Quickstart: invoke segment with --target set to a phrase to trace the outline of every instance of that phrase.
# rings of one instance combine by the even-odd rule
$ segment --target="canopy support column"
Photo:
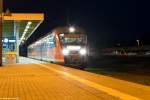
[[[2,41],[2,31],[3,33],[2,28],[2,22],[3,18],[1,17],[3,17],[2,13],[3,9],[3,0],[0,0],[0,66],[2,66],[2,46],[3,48],[2,44],[3,46]]]
[[[16,63],[19,63],[19,41],[20,43],[19,38],[19,22],[18,21],[14,21],[14,33],[15,31],[14,35],[15,33],[16,43]]]

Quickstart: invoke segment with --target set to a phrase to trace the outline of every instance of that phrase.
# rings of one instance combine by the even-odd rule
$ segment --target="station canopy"
[[[12,39],[16,39],[17,36],[19,41],[19,44],[22,43],[28,39],[38,27],[43,21],[44,19],[44,14],[42,13],[10,13],[8,14],[3,14],[3,39],[5,38]]]

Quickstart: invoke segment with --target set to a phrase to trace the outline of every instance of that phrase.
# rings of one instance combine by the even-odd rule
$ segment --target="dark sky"
[[[103,47],[110,47],[116,45],[117,43],[121,43],[121,45],[136,45],[136,40],[139,39],[142,45],[143,44],[150,44],[149,40],[150,34],[150,11],[149,2],[140,1],[132,0],[4,0],[4,5],[5,9],[9,8],[11,12],[41,12],[45,13],[45,20],[39,28],[32,36],[28,41],[27,44],[31,43],[34,39],[34,38],[38,38],[44,34],[49,32],[54,28],[58,26],[67,25],[68,20],[71,25],[73,25],[81,27],[85,29],[88,35],[89,40],[91,44],[96,46]]]

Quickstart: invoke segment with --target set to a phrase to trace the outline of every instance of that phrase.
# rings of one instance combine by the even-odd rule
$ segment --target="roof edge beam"
[[[14,21],[23,20],[44,20],[44,14],[42,13],[12,13],[8,16],[5,16],[3,13],[3,20],[16,20]]]

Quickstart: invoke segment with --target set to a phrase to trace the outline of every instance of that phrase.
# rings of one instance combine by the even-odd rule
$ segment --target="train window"
[[[55,39],[53,35],[49,35],[48,40],[48,47],[53,48],[55,47]]]
[[[64,34],[60,34],[59,37],[61,42],[65,42],[64,41],[65,37],[64,39]]]
[[[86,35],[79,35],[71,34],[67,34],[63,35],[65,34],[60,34],[59,37],[61,42],[64,43],[86,43]]]

